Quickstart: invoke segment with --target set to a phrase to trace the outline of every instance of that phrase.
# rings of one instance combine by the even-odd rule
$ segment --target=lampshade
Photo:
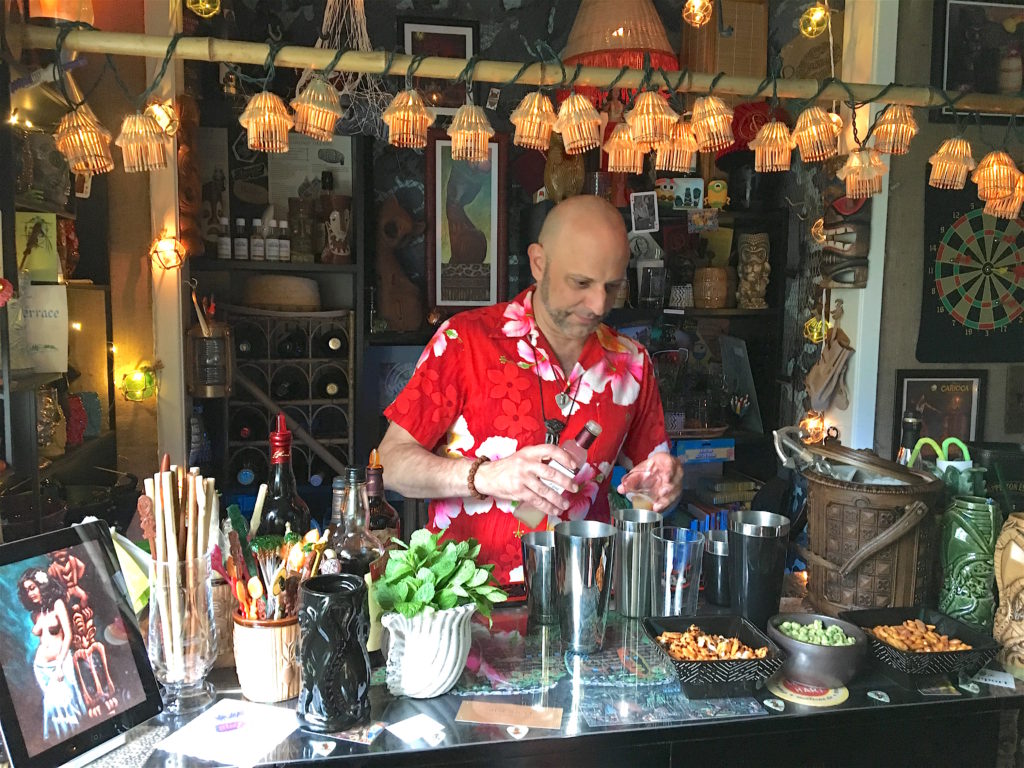
[[[625,123],[618,123],[609,138],[604,145],[604,149],[608,156],[608,171],[612,173],[632,173],[637,174],[642,172],[644,152],[639,148],[635,142],[629,125]]]
[[[906,105],[894,104],[889,107],[879,118],[874,130],[874,149],[880,152],[893,155],[905,155],[909,150],[911,139],[918,133],[919,129],[910,107]]]
[[[976,167],[970,143],[962,137],[954,137],[943,142],[936,153],[929,158],[932,168],[928,182],[930,186],[942,189],[963,189],[970,171]]]
[[[837,155],[838,151],[837,146],[838,131],[829,113],[817,106],[812,105],[804,110],[799,116],[792,137],[801,154],[801,159],[805,162],[815,162],[827,160]]]
[[[685,22],[696,28],[700,27],[707,23],[711,19],[713,11],[713,4],[712,0],[686,0],[682,10],[682,17]]]
[[[91,25],[95,23],[94,10],[92,0],[28,0],[28,14],[31,19],[59,19],[72,22],[84,22]]]
[[[510,116],[510,120],[515,127],[513,143],[518,146],[542,151],[546,151],[550,145],[551,135],[557,118],[550,100],[539,90],[526,95]]]
[[[981,200],[986,201],[1004,198],[1012,194],[1021,175],[1010,156],[1005,151],[993,151],[984,156],[970,178],[978,185],[978,195]]]
[[[656,148],[655,165],[656,170],[660,170],[683,173],[689,173],[695,171],[698,152],[697,142],[691,127],[681,116],[673,127],[671,135],[668,141],[661,144]]]
[[[794,143],[787,126],[783,123],[773,119],[761,128],[749,145],[755,151],[755,172],[775,172],[786,171],[790,170],[792,151]]]
[[[318,75],[311,78],[305,88],[291,102],[291,106],[295,113],[294,126],[296,131],[319,141],[328,142],[333,139],[335,126],[343,111],[337,90],[323,77]]]
[[[120,133],[114,143],[121,148],[125,173],[139,172],[166,168],[168,160],[168,142],[166,134],[152,116],[139,112],[127,115],[123,120]]]
[[[669,105],[664,97],[653,91],[644,91],[636,95],[633,108],[625,114],[624,119],[630,128],[637,147],[643,152],[650,151],[670,138],[673,127],[679,120],[679,116]]]
[[[457,111],[447,131],[452,140],[452,156],[454,160],[462,160],[472,162],[484,162],[489,158],[488,142],[494,131],[482,107],[470,104],[464,104]]]
[[[71,171],[77,174],[98,174],[111,171],[114,167],[110,148],[111,134],[101,125],[90,107],[86,103],[67,114],[60,120],[54,136],[57,149],[67,158]]]
[[[388,128],[388,143],[394,146],[421,149],[427,145],[427,130],[435,119],[435,112],[426,106],[416,89],[409,89],[396,95],[382,114],[382,119]]]
[[[554,129],[562,135],[566,153],[570,155],[578,154],[600,146],[600,117],[597,111],[585,97],[578,93],[572,93],[560,105]]]
[[[1020,175],[1012,193],[1005,197],[987,201],[984,210],[984,214],[1005,219],[1015,219],[1019,216],[1024,200],[1024,175]]]
[[[285,154],[288,150],[288,133],[294,124],[282,99],[272,92],[263,91],[254,95],[249,101],[239,119],[239,123],[247,130],[247,143],[250,150]]]
[[[691,123],[700,152],[712,152],[725,148],[734,142],[732,127],[733,111],[720,99],[712,95],[704,97],[699,97],[695,100]]]
[[[888,170],[878,151],[868,148],[860,148],[849,153],[846,163],[837,173],[838,177],[846,182],[846,196],[851,199],[861,199],[880,193],[882,188],[882,177]]]

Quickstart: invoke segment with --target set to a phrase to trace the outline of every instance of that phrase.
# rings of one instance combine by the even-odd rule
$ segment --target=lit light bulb
[[[712,0],[687,0],[682,10],[683,20],[697,29],[707,23],[711,19],[713,8]]]
[[[805,10],[801,16],[799,23],[800,32],[807,38],[815,38],[825,32],[828,26],[829,20],[829,9],[826,3],[822,2],[817,2]]]

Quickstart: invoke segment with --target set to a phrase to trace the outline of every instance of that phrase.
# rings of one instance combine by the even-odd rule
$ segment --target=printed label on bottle
[[[232,241],[230,237],[226,235],[221,235],[217,241],[217,255],[218,259],[223,259],[228,260],[232,258]]]
[[[236,237],[234,240],[234,259],[247,260],[249,259],[248,245],[248,237]]]
[[[553,459],[547,462],[548,466],[558,471],[571,480],[575,479],[575,474],[559,462]],[[545,478],[540,478],[542,482],[557,493],[561,493],[565,492],[565,489],[550,481]]]
[[[290,241],[286,240],[281,240],[279,244],[279,260],[282,261],[287,262],[291,261]]]
[[[276,464],[289,463],[291,459],[291,451],[290,446],[286,448],[273,448],[271,452],[271,463]]]
[[[265,260],[265,242],[262,237],[255,237],[251,240],[250,247],[250,260]]]

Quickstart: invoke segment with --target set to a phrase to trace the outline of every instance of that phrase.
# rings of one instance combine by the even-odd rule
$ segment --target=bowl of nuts
[[[799,613],[785,613],[774,616],[768,620],[767,629],[769,637],[785,650],[787,657],[782,669],[783,676],[793,681],[820,688],[835,688],[846,685],[856,674],[864,658],[867,642],[866,634],[854,624],[824,615]]]
[[[995,656],[999,647],[991,637],[961,622],[935,610],[921,607],[899,607],[840,612],[840,618],[863,629],[868,639],[869,657],[887,676],[908,688],[915,688],[937,682],[951,674],[973,675]]]

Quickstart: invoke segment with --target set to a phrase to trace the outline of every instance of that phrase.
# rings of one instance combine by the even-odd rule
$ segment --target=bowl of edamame
[[[767,632],[770,638],[786,651],[787,657],[782,669],[782,675],[793,681],[816,687],[833,688],[845,685],[854,677],[865,655],[867,640],[865,633],[854,624],[821,614],[785,613],[770,617],[767,626]]]

